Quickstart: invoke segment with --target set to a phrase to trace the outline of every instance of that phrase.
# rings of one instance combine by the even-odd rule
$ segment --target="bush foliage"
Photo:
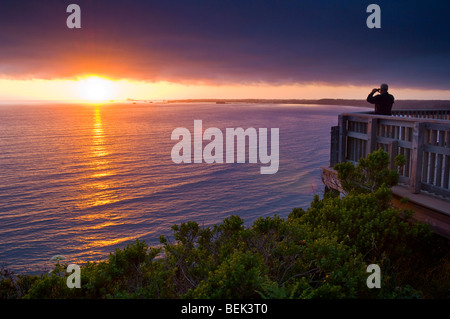
[[[245,228],[243,219],[234,215],[211,227],[200,227],[195,221],[173,226],[173,240],[160,236],[160,247],[148,247],[146,243],[138,240],[110,254],[107,260],[87,263],[81,267],[81,289],[67,287],[66,265],[57,263],[51,273],[40,275],[13,275],[4,268],[0,273],[0,298],[7,298],[448,298],[450,289],[449,260],[449,242],[431,233],[426,224],[410,221],[411,213],[398,210],[390,206],[392,194],[389,187],[396,184],[398,176],[387,168],[386,154],[378,150],[364,159],[355,167],[348,163],[338,164],[336,168],[347,193],[344,197],[327,192],[321,200],[317,194],[308,209],[294,208],[286,219],[275,216],[257,219],[251,226]],[[381,289],[369,289],[365,283],[370,274],[365,271],[369,264],[378,264],[381,269]]]

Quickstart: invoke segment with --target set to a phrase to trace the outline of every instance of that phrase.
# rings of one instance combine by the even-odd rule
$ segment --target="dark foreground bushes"
[[[372,154],[356,168],[346,164],[336,167],[348,191],[345,197],[329,193],[320,200],[317,195],[308,210],[294,209],[285,220],[277,216],[257,219],[250,227],[244,227],[244,222],[239,216],[232,216],[211,227],[200,227],[195,221],[173,226],[174,236],[173,241],[161,236],[161,247],[149,247],[141,240],[113,252],[107,260],[81,265],[81,288],[68,288],[66,284],[67,277],[66,266],[58,263],[50,274],[36,275],[14,275],[3,269],[0,278],[0,297],[5,298],[450,298],[450,274],[449,241],[432,234],[426,224],[410,222],[410,212],[403,212],[390,207],[391,192],[389,186],[395,185],[395,175],[387,174],[388,185],[377,178],[376,182],[357,187],[346,179],[357,180],[356,174],[366,174],[365,183],[369,182],[371,169],[384,170],[387,166],[387,154],[379,151]],[[381,288],[368,289],[366,281],[370,274],[366,270],[369,264],[378,264],[381,270]]]

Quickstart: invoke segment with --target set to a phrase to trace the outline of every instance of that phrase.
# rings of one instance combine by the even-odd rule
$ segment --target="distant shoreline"
[[[288,104],[309,105],[313,104],[320,105],[326,105],[347,106],[372,108],[375,107],[364,99],[333,99],[329,98],[317,99],[216,99],[212,98],[204,99],[177,99],[169,100],[135,99],[129,98],[126,100],[113,100],[98,102],[101,104],[108,104],[112,102],[117,103],[151,103],[158,104],[181,103],[210,103],[219,105],[236,103],[245,104]],[[396,100],[393,107],[394,110],[416,109],[450,110],[450,100]],[[16,100],[8,101],[0,101],[0,105],[11,104],[30,104],[39,103],[43,104],[52,103],[72,104],[85,103],[91,103],[86,101],[52,100]]]
[[[236,103],[256,103],[279,104],[307,104],[330,105],[351,106],[373,108],[373,105],[368,103],[366,100],[346,99],[179,99],[175,100],[167,100],[167,103],[215,103],[219,104]],[[450,109],[450,100],[396,100],[394,104],[394,109],[418,109],[422,108],[431,109]],[[139,101],[138,99],[133,101]]]

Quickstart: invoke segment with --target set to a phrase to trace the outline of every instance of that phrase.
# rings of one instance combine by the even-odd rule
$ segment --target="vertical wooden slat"
[[[422,180],[424,183],[428,183],[429,161],[429,152],[424,152],[424,157],[422,173]],[[428,144],[429,142],[430,136],[430,132],[427,128],[424,133],[424,143]]]
[[[359,161],[359,138],[357,139],[355,139],[355,162]],[[355,131],[359,133],[360,131],[361,126],[361,122],[357,122],[356,124]]]
[[[444,169],[443,183],[443,187],[450,189],[449,181],[450,169],[450,156],[445,156]],[[450,150],[450,128],[447,132],[446,130],[446,148],[449,148]]]
[[[367,155],[366,152],[366,142],[365,140],[361,140],[360,143],[360,157],[363,158]],[[361,133],[366,133],[366,123],[361,123]]]
[[[367,129],[367,133],[368,139],[366,143],[366,154],[369,154],[376,150],[377,146],[376,141],[378,128],[379,124],[378,125],[378,120],[373,118],[368,119]]]
[[[405,156],[406,160],[405,165],[405,176],[407,177],[411,177],[411,170],[413,166],[412,165],[412,158],[411,153],[412,155],[412,150],[410,149],[405,149]]]
[[[436,186],[441,187],[442,185],[443,165],[443,161],[444,155],[442,154],[437,154],[436,167]],[[444,147],[445,143],[445,131],[441,130],[438,133],[438,146],[443,147]]]
[[[362,140],[360,139],[358,139],[358,160],[363,157],[362,148]]]
[[[343,162],[346,161],[347,138],[347,126],[348,118],[347,116],[339,115],[338,119],[339,127],[339,157],[338,155],[339,162]]]
[[[390,159],[390,162],[389,169],[394,170],[396,170],[395,159],[395,158],[398,154],[398,142],[399,141],[395,140],[391,142],[390,142],[388,146],[388,151]]]
[[[406,176],[405,174],[405,170],[404,165],[401,169],[400,173],[402,176]],[[404,155],[404,149],[405,148],[401,147],[399,149],[399,154]]]
[[[331,126],[331,131],[330,160],[330,167],[334,167],[334,165],[338,163],[339,159],[339,126],[333,126],[332,128]]]
[[[406,137],[405,136],[406,132],[406,128],[404,127],[401,128],[400,138],[401,140],[406,141]]]
[[[434,185],[435,185],[435,181],[436,161],[436,153],[432,152],[430,152],[430,156],[429,165],[430,165],[429,172],[429,184]],[[430,129],[430,139],[429,144],[433,146],[437,146],[437,130]]]
[[[358,139],[357,140],[357,158],[358,162],[359,160],[362,156],[361,148],[362,142],[361,144],[362,140]],[[362,123],[360,122],[358,122],[358,132],[362,132]]]
[[[423,155],[424,142],[424,138],[425,124],[423,123],[415,122],[414,124],[412,138],[412,163],[410,181],[410,191],[413,193],[419,193],[421,188],[421,171]]]

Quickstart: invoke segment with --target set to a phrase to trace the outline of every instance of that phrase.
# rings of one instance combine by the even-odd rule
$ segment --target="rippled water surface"
[[[330,127],[337,124],[337,115],[342,112],[360,111],[360,108],[336,106],[251,104],[152,104],[148,103],[92,105],[27,103],[19,105],[0,104],[0,263],[17,272],[42,270],[52,266],[48,259],[57,254],[65,255],[71,263],[105,258],[116,248],[120,248],[137,238],[145,240],[150,245],[158,244],[159,235],[171,235],[170,226],[191,220],[205,226],[215,224],[232,214],[240,215],[249,226],[257,217],[277,214],[286,218],[293,207],[308,207],[314,195],[323,193],[323,186],[320,177],[320,166],[328,164],[329,158]],[[178,127],[186,127],[193,135],[194,122],[197,118],[203,121],[203,130],[209,127],[218,127],[225,134],[225,128],[279,128],[280,162],[278,173],[271,175],[260,175],[261,163],[251,164],[175,164],[171,158],[171,151],[176,142],[171,140],[171,132]]]

